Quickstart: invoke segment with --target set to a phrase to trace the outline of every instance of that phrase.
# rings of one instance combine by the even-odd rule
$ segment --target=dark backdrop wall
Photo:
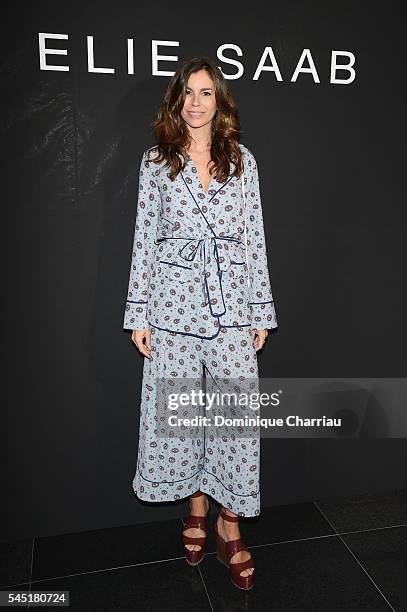
[[[143,359],[122,327],[136,210],[139,164],[143,150],[152,143],[149,126],[170,77],[152,75],[152,41],[178,41],[179,46],[161,45],[159,55],[177,55],[178,61],[195,54],[215,55],[222,44],[235,45],[224,50],[224,56],[243,64],[244,73],[229,82],[240,110],[244,141],[258,159],[270,267],[279,327],[258,359],[261,376],[344,377],[401,377],[406,375],[405,272],[406,244],[403,24],[399,3],[254,2],[233,11],[231,5],[195,8],[166,2],[21,3],[10,9],[1,38],[1,106],[2,202],[4,398],[2,405],[2,541],[178,517],[186,511],[184,503],[151,505],[138,502],[131,485],[136,463],[139,408]],[[264,506],[364,492],[374,492],[406,487],[406,439],[271,439],[263,441],[262,500]],[[330,82],[331,53],[338,51],[354,54],[355,79],[347,84]],[[66,49],[67,55],[46,55],[47,64],[70,66],[68,71],[40,70],[39,37],[39,33],[64,34],[64,39],[45,40],[45,48]],[[271,46],[283,80],[277,80],[275,72],[265,71],[252,80],[265,48]],[[319,81],[308,71],[291,78],[304,49],[309,49]],[[115,73],[88,72],[87,36],[93,36],[95,66],[115,68]],[[128,74],[127,39],[134,39],[134,74]],[[237,65],[217,59],[225,74],[236,75]],[[158,70],[174,71],[178,62],[160,60]],[[346,80],[350,73],[344,69],[335,76]],[[337,63],[349,63],[349,57],[341,56]]]

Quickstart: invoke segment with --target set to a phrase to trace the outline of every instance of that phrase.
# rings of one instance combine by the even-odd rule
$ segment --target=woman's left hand
[[[268,330],[266,329],[261,330],[253,329],[250,332],[252,336],[253,341],[253,345],[257,353],[263,346],[265,342],[268,335]]]

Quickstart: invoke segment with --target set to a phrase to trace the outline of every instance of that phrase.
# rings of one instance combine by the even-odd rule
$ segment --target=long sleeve
[[[247,177],[245,182],[247,227],[247,243],[250,281],[249,294],[249,304],[252,315],[252,327],[259,329],[270,329],[278,327],[268,267],[266,242],[265,237],[258,171],[257,164],[253,154],[249,151],[247,159],[245,174]]]
[[[131,264],[127,298],[124,317],[123,329],[140,330],[149,327],[147,319],[147,307],[150,273],[150,269],[154,254],[156,233],[159,216],[160,195],[155,175],[158,166],[152,161],[148,162],[146,150],[142,157],[139,174],[139,184],[138,199]]]

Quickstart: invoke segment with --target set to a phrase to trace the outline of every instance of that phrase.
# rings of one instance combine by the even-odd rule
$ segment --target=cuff
[[[261,329],[272,329],[278,327],[277,322],[275,309],[274,305],[274,301],[270,301],[263,303],[255,303],[249,302],[250,312],[251,312],[252,328]]]
[[[123,325],[123,329],[137,330],[148,329],[149,325],[147,318],[147,302],[130,302],[126,302],[124,320]]]

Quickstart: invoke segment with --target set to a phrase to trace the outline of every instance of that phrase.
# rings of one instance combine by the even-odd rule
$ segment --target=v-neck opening
[[[197,167],[194,161],[189,153],[188,154],[188,158],[191,163],[192,168],[196,169],[196,173],[198,180],[199,185],[202,187],[202,192],[206,197],[207,195],[208,197],[212,182],[214,181],[214,177],[211,176],[210,181],[209,181],[207,190],[205,191],[203,187],[203,184],[200,177],[198,168]]]

